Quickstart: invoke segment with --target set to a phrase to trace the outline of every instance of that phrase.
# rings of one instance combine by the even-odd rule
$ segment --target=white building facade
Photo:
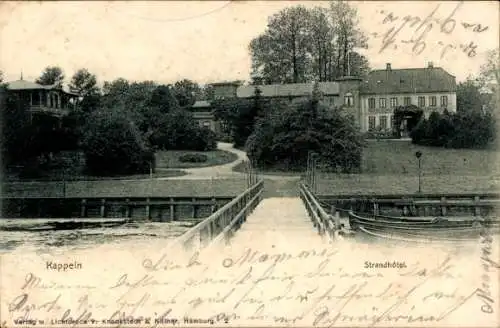
[[[384,70],[373,70],[363,79],[356,77],[344,77],[331,82],[318,82],[317,86],[323,103],[332,107],[342,107],[353,116],[361,132],[378,131],[393,132],[404,129],[407,134],[418,119],[414,114],[419,111],[426,118],[434,111],[442,113],[446,110],[450,112],[456,112],[456,78],[444,70],[429,63],[426,68],[392,69],[389,63]],[[254,96],[256,88],[260,89],[262,98],[273,98],[294,101],[300,99],[306,99],[312,94],[315,83],[276,84],[268,85],[241,85],[241,82],[222,82],[213,84],[214,90],[214,99],[235,98],[249,98]],[[200,101],[193,106],[193,111],[200,124],[216,130],[218,127],[212,115],[212,109],[210,102]],[[395,121],[396,111],[399,115],[408,109],[408,115],[414,115],[413,119],[404,117]]]
[[[423,116],[427,118],[434,111],[442,113],[446,110],[451,113],[456,112],[456,78],[441,68],[435,67],[430,63],[427,68],[401,69],[392,69],[389,63],[385,70],[377,70],[370,72],[367,79],[360,86],[360,109],[361,114],[360,127],[362,132],[366,132],[376,130],[389,132],[396,128],[394,124],[395,109],[415,106],[423,111]]]

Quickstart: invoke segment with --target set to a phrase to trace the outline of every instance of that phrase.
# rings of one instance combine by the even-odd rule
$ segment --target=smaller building
[[[196,101],[193,105],[190,110],[193,114],[193,118],[197,121],[200,126],[203,127],[208,128],[215,132],[219,131],[219,123],[214,118],[213,111],[213,107],[209,101],[201,100],[203,101]]]
[[[75,108],[77,103],[78,95],[64,90],[55,85],[42,85],[21,79],[16,81],[8,82],[7,87],[9,94],[16,96],[18,100],[28,105],[29,120],[32,121],[36,118],[37,114],[44,113],[59,118],[61,118],[68,114],[70,110]]]

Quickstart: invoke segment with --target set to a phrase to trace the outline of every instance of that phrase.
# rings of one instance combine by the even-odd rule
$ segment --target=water
[[[133,222],[118,227],[108,228],[95,228],[85,229],[63,230],[30,231],[22,230],[28,227],[41,227],[50,222],[63,222],[69,220],[59,219],[12,219],[14,220],[0,219],[0,254],[23,249],[29,251],[43,252],[51,249],[58,248],[70,250],[73,249],[87,249],[103,244],[121,244],[126,243],[143,242],[148,240],[155,241],[169,241],[181,235],[199,221],[151,222]],[[12,232],[12,228],[17,229]]]

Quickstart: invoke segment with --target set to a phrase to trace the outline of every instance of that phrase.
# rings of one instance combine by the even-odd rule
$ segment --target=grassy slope
[[[498,164],[498,152],[491,150],[465,149],[450,149],[430,147],[414,145],[406,141],[392,141],[382,140],[380,141],[369,141],[363,153],[363,161],[362,165],[363,173],[372,174],[414,174],[418,173],[418,162],[415,156],[416,151],[422,151],[422,173],[425,175],[439,175],[443,174],[466,175],[500,175],[500,167]]]
[[[178,196],[194,197],[199,196],[235,196],[244,190],[246,186],[245,178],[230,180],[226,180],[215,183],[211,179],[192,181],[179,180],[171,181],[149,181],[149,175],[134,175],[114,177],[88,177],[80,174],[82,165],[81,157],[74,154],[66,154],[68,158],[64,160],[73,164],[80,162],[65,174],[66,183],[59,181],[47,181],[51,180],[62,180],[62,173],[55,170],[46,173],[47,176],[39,181],[32,179],[21,180],[12,178],[10,182],[4,182],[1,192],[4,196],[11,197],[62,197],[64,192],[67,197],[97,197],[124,196],[137,197],[150,195],[159,197]],[[225,151],[218,150],[206,152],[197,152],[207,155],[208,161],[204,163],[182,163],[177,160],[179,156],[186,153],[198,153],[189,151],[166,151],[157,153],[157,172],[153,174],[154,178],[162,177],[183,176],[184,172],[172,168],[178,168],[199,167],[224,164],[238,159],[235,154]]]
[[[490,150],[462,149],[447,149],[412,145],[410,142],[381,140],[382,141],[370,141],[364,151],[362,164],[363,174],[353,175],[320,174],[318,180],[318,194],[330,194],[411,193],[418,192],[418,162],[414,155],[417,150],[422,151],[422,174],[421,187],[423,193],[455,193],[478,192],[498,192],[498,185],[494,178],[500,175],[500,167],[498,163],[498,152]]]
[[[236,154],[227,151],[221,150],[216,150],[212,151],[201,152],[193,151],[160,151],[156,153],[156,162],[157,168],[188,168],[203,167],[219,165],[230,163],[234,161],[238,158]],[[179,157],[188,153],[196,153],[203,154],[207,156],[207,161],[203,163],[184,163],[179,161]]]
[[[500,175],[500,165],[498,165],[498,152],[491,150],[459,149],[446,149],[413,145],[408,141],[402,141],[381,140],[379,141],[369,141],[363,153],[362,166],[363,174],[330,174],[318,173],[317,182],[317,190],[319,194],[349,194],[414,193],[418,191],[418,162],[414,155],[416,151],[422,151],[422,177],[421,184],[422,192],[429,193],[496,192],[498,188],[495,177]],[[302,173],[283,172],[267,170],[259,174],[282,175],[286,176],[293,175],[300,176]],[[235,167],[236,171],[243,172],[243,166]]]

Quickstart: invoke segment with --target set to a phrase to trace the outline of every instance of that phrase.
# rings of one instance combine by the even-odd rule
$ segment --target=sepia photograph
[[[492,1],[185,1],[1,1],[0,11],[0,328],[227,327],[500,327],[500,151],[497,132],[500,127],[500,3]]]

